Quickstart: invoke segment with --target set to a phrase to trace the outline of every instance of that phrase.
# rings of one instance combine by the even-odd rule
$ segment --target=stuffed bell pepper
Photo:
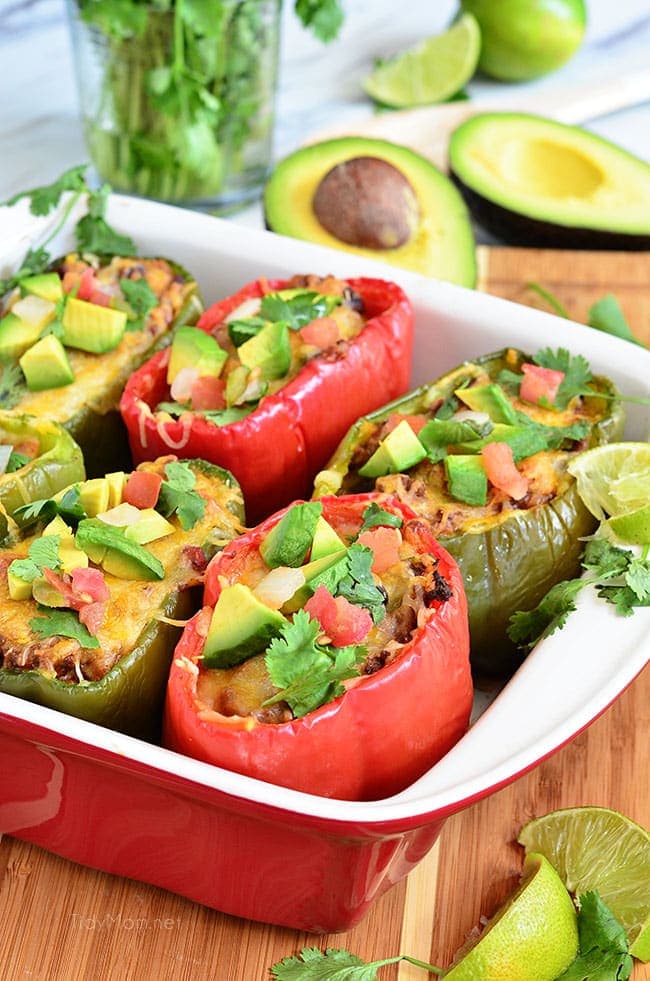
[[[71,253],[53,265],[49,271],[25,277],[0,302],[0,406],[63,424],[82,449],[88,473],[93,477],[130,464],[126,437],[117,408],[125,384],[132,372],[162,343],[175,325],[195,322],[202,308],[197,295],[197,283],[181,267],[164,259],[114,256],[102,258],[88,254]]]
[[[73,482],[83,480],[85,476],[84,464],[80,448],[62,427],[50,421],[0,410],[0,543],[9,529],[15,530],[12,519],[17,509],[24,505],[41,498],[50,497]]]
[[[170,456],[146,464],[129,474],[117,472],[75,484],[51,498],[40,500],[21,509],[23,526],[34,533],[0,552],[0,690],[145,739],[158,737],[169,663],[180,631],[176,620],[192,615],[191,588],[202,583],[209,558],[242,530],[243,511],[241,493],[231,474],[203,461],[179,461]]]
[[[429,524],[401,503],[386,495],[366,494],[290,505],[226,547],[210,564],[206,577],[205,606],[187,625],[175,653],[168,686],[163,737],[166,745],[182,753],[253,777],[306,792],[344,799],[377,799],[395,794],[420,776],[453,746],[467,729],[472,701],[466,602],[457,565],[433,538]]]
[[[256,521],[297,498],[310,494],[312,480],[355,418],[406,391],[410,371],[413,319],[409,301],[397,285],[373,279],[339,280],[332,277],[298,276],[289,281],[256,281],[204,312],[196,329],[177,330],[171,349],[157,354],[133,376],[126,387],[121,407],[136,462],[168,451],[183,456],[201,456],[231,470],[242,485],[249,521]]]
[[[510,348],[464,364],[442,378],[359,420],[351,429],[324,470],[316,477],[314,497],[373,489],[394,495],[432,523],[433,533],[457,560],[464,580],[469,609],[472,663],[477,672],[500,676],[512,670],[521,658],[505,634],[512,613],[533,608],[556,582],[577,576],[585,537],[593,532],[596,521],[583,505],[566,464],[583,448],[619,438],[623,428],[623,412],[613,384],[603,377],[593,377],[585,359],[546,349],[532,358]]]

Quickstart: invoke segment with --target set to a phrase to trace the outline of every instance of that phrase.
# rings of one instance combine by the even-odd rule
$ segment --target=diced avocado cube
[[[91,353],[101,354],[114,349],[121,341],[126,328],[127,316],[125,312],[94,304],[71,296],[66,302],[62,320],[63,328],[63,344]]]
[[[175,532],[175,526],[154,509],[141,509],[139,518],[137,522],[126,527],[125,534],[127,538],[139,544],[144,545],[157,540]]]
[[[57,273],[53,272],[33,275],[22,279],[20,283],[21,292],[24,294],[32,294],[56,304],[63,296],[63,292],[62,281]]]
[[[8,570],[7,573],[7,580],[9,596],[13,600],[27,600],[31,598],[32,594],[32,583],[21,578]]]
[[[345,544],[322,515],[318,519],[313,538],[310,559],[312,563],[319,559],[330,555],[346,548]]]
[[[318,519],[322,513],[322,504],[318,502],[308,502],[292,506],[260,543],[260,554],[270,568],[281,566],[296,568],[302,565],[311,548]]]
[[[80,521],[76,536],[76,545],[84,550],[94,562],[101,564],[106,571],[119,578],[145,580],[160,580],[164,578],[165,572],[164,567],[158,558],[141,545],[128,539],[122,529],[106,524],[96,517]],[[99,549],[104,549],[102,554]]]
[[[272,638],[278,635],[281,628],[288,621],[282,614],[261,602],[246,585],[237,583],[226,587],[221,591],[214,609],[204,648],[203,661],[206,668],[228,668],[240,663],[248,658],[265,650]]]
[[[487,498],[487,475],[481,457],[474,455],[449,455],[444,459],[448,485],[448,491],[451,497],[474,506],[482,506],[486,504]]]
[[[407,420],[403,420],[389,433],[359,472],[361,476],[370,478],[382,476],[391,473],[398,473],[406,471],[424,459],[427,453],[409,424]]]
[[[225,394],[227,406],[232,406],[236,405],[245,391],[247,386],[250,373],[249,369],[243,365],[238,365],[229,372],[226,381],[226,390]]]
[[[61,564],[61,569],[63,573],[70,573],[77,568],[87,568],[89,563],[89,556],[82,550],[76,547],[74,543],[74,539],[71,539],[71,544],[62,542],[59,548],[59,557]]]
[[[110,488],[108,483],[105,478],[94,478],[79,483],[79,502],[83,508],[87,516],[91,518],[108,510],[110,497]]]
[[[106,474],[105,479],[109,488],[109,496],[108,509],[112,508],[122,503],[125,488],[127,480],[127,475],[123,471],[119,471]]]
[[[60,515],[56,515],[43,529],[41,535],[44,536],[58,535],[63,541],[68,537],[74,538],[73,532]]]
[[[32,391],[40,391],[55,388],[63,387],[74,381],[74,374],[66,352],[60,340],[52,333],[37,342],[24,353],[18,362],[25,376],[27,387]]]
[[[208,376],[218,377],[228,356],[226,351],[222,349],[214,337],[199,328],[188,326],[181,326],[176,330],[172,342],[167,373],[167,383],[171,384],[182,369],[193,368],[197,370],[199,377]]]
[[[42,328],[23,321],[12,312],[0,319],[0,363],[6,363],[15,361],[37,342],[40,336]]]
[[[238,353],[241,363],[250,369],[257,367],[261,370],[262,377],[266,380],[271,380],[283,377],[289,369],[291,362],[291,347],[288,327],[283,321],[270,323],[238,348]]]
[[[496,383],[474,386],[456,390],[454,395],[470,409],[487,414],[494,423],[501,423],[509,425],[515,425],[517,421],[515,410],[504,390]]]
[[[314,593],[318,583],[315,584],[316,579],[328,570],[344,560],[348,550],[344,546],[337,551],[313,560],[301,567],[305,577],[305,583],[282,607],[282,613],[291,614],[302,608],[307,601]],[[342,574],[345,563],[340,566]]]

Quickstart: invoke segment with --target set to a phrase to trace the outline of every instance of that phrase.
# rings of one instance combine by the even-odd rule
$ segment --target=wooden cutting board
[[[264,981],[270,965],[308,945],[344,947],[369,961],[402,953],[445,966],[482,915],[489,916],[517,884],[523,853],[514,840],[524,821],[559,807],[592,804],[611,806],[650,828],[650,792],[647,766],[650,724],[650,671],[646,670],[593,726],[560,752],[514,784],[448,820],[436,847],[409,877],[380,899],[363,923],[344,935],[317,937],[231,918],[160,890],[76,866],[28,844],[6,837],[0,842],[0,976],[12,979],[28,977],[35,981],[76,981],[82,979],[157,981]],[[650,254],[581,253],[500,248],[480,250],[482,289],[529,305],[544,305],[525,285],[533,280],[556,294],[576,320],[584,320],[589,305],[609,291],[616,294],[636,335],[650,345]],[[425,972],[404,964],[382,970],[381,981],[425,981]],[[650,966],[634,965],[633,981],[650,981]]]

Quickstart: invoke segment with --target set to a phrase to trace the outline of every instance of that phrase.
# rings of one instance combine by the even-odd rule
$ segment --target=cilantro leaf
[[[145,277],[137,280],[122,278],[119,283],[125,298],[131,307],[135,315],[135,319],[128,320],[128,331],[142,330],[150,313],[158,304],[158,298],[149,285]]]
[[[582,561],[583,567],[592,573],[596,578],[607,579],[622,575],[626,572],[633,554],[631,551],[616,546],[606,539],[602,538],[594,538],[587,543]]]
[[[562,581],[554,585],[538,605],[531,611],[518,611],[512,615],[507,632],[511,640],[518,645],[531,648],[543,638],[549,636],[564,625],[569,614],[576,609],[575,602],[576,597],[587,584],[587,580],[576,579]]]
[[[359,645],[338,648],[317,643],[316,638],[323,632],[319,622],[311,618],[305,610],[298,610],[292,621],[281,627],[280,636],[272,640],[265,657],[265,661],[272,683],[281,690],[263,704],[268,705],[284,700],[289,704],[295,717],[300,718],[343,693],[342,681],[358,675],[357,665],[367,657],[367,649]]]
[[[162,483],[156,509],[166,517],[176,513],[183,529],[188,530],[194,527],[196,523],[203,518],[206,507],[206,500],[194,490],[196,479],[195,475],[187,463],[172,462],[165,465],[165,474],[167,479]]]
[[[0,280],[0,296],[2,296],[19,284],[21,280],[29,276],[41,273],[46,270],[51,260],[50,254],[42,247],[35,250],[29,250],[26,254],[19,269],[10,276],[4,279]]]
[[[76,522],[88,516],[80,500],[80,487],[76,484],[66,490],[60,500],[50,499],[40,499],[20,507],[14,512],[13,517],[22,529],[28,527],[37,522],[48,522],[57,515],[61,515],[66,522]]]
[[[339,32],[344,16],[337,0],[295,0],[294,9],[304,26],[310,28],[318,39],[325,42],[333,40]]]
[[[342,300],[341,296],[320,294],[314,291],[303,290],[290,297],[284,297],[277,293],[269,293],[264,296],[261,302],[260,313],[263,319],[274,322],[280,321],[286,322],[290,329],[297,330],[317,319],[327,316]]]
[[[373,501],[364,510],[362,516],[362,524],[359,531],[359,535],[368,529],[377,526],[386,526],[390,527],[401,528],[403,524],[402,517],[386,510]]]
[[[18,193],[4,203],[10,207],[27,196],[30,200],[30,210],[33,215],[44,216],[50,213],[59,203],[62,196],[66,191],[79,192],[85,191],[87,187],[84,175],[88,165],[83,165],[69,168],[59,178],[49,185],[42,186]]]
[[[29,583],[42,576],[44,567],[55,571],[60,568],[61,563],[59,555],[60,535],[48,535],[35,540],[29,546],[27,559],[14,559],[9,565],[8,570],[13,575]]]
[[[228,333],[231,341],[237,347],[241,346],[244,342],[257,334],[263,328],[267,325],[268,321],[260,317],[248,317],[250,318],[232,320],[228,322]]]
[[[379,623],[385,614],[385,593],[376,584],[371,571],[374,556],[372,550],[355,542],[348,550],[345,559],[347,563],[347,573],[339,582],[336,589],[336,595],[345,597],[351,603],[365,607],[371,614],[374,624]]]
[[[80,623],[77,612],[69,610],[55,610],[39,606],[39,610],[42,615],[31,619],[28,624],[34,632],[43,638],[55,636],[67,637],[76,640],[82,647],[91,648],[99,648],[99,642],[96,637],[92,636],[84,625]]]
[[[573,397],[583,393],[587,384],[592,378],[591,370],[587,361],[582,355],[572,357],[567,349],[559,348],[555,353],[549,347],[538,352],[533,357],[534,363],[543,367],[563,372],[565,376],[560,385],[553,404],[557,409],[562,410],[566,408]]]
[[[610,334],[645,348],[644,344],[633,334],[626,320],[617,298],[612,294],[607,294],[589,308],[588,315],[588,325],[593,328]]]
[[[106,208],[107,200],[111,190],[110,185],[104,184],[96,191],[88,191],[88,213],[78,221],[75,231],[77,247],[80,252],[89,252],[107,255],[134,255],[137,251],[136,246],[130,237],[120,234],[110,227],[104,217]]]
[[[578,913],[579,954],[557,981],[626,981],[630,976],[632,969],[632,959],[628,952],[628,943],[624,929],[596,891],[591,891],[580,896],[580,909]]]
[[[303,948],[299,954],[293,957],[285,958],[271,967],[271,974],[275,981],[377,981],[379,968],[404,961],[436,975],[444,975],[445,970],[406,955],[399,955],[372,962],[365,962],[360,958],[344,949],[328,948],[324,951],[314,948]]]
[[[31,458],[14,450],[10,455],[5,472],[8,473],[13,473],[20,469],[31,461]]]

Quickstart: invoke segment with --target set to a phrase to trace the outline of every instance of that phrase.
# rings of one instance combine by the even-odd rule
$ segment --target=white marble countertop
[[[87,161],[79,119],[64,0],[0,0],[0,201],[25,188],[50,182],[67,167]],[[275,144],[276,160],[318,132],[342,125],[349,129],[368,121],[374,109],[359,85],[377,57],[389,55],[445,28],[455,11],[455,0],[412,0],[400,9],[397,21],[395,3],[388,0],[342,0],[347,15],[339,41],[325,47],[300,27],[288,0],[284,12]],[[650,0],[588,0],[589,26],[584,46],[564,68],[535,82],[513,86],[476,78],[467,88],[472,100],[541,112],[593,93],[599,106],[616,102],[621,94],[641,103],[585,122],[588,127],[648,160],[650,153]],[[234,220],[261,226],[260,206],[247,209]],[[645,85],[638,82],[642,72],[647,72]]]

